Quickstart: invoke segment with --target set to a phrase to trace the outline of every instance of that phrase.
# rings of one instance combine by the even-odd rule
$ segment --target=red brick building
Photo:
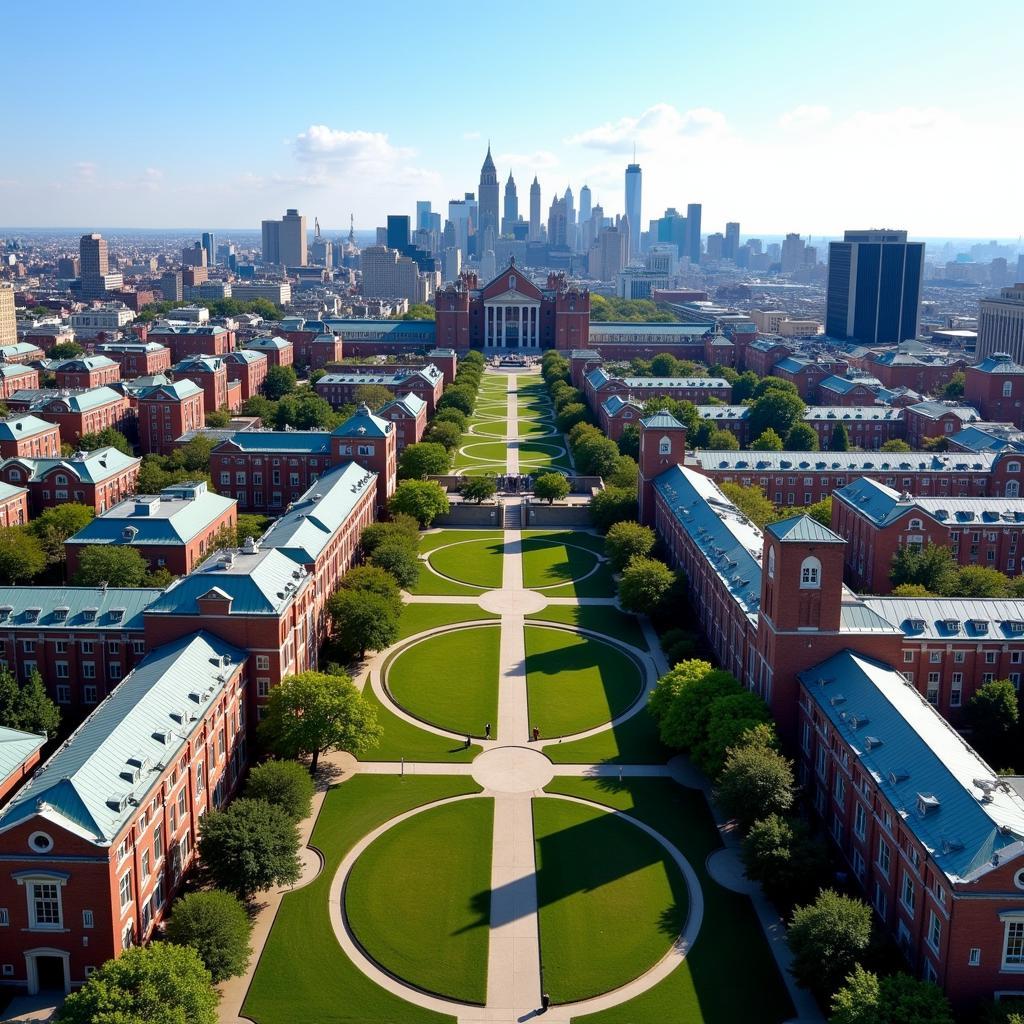
[[[382,367],[375,372],[361,373],[330,373],[319,379],[314,386],[317,393],[335,408],[357,401],[357,390],[364,385],[378,385],[387,388],[395,397],[411,393],[426,403],[428,417],[432,416],[443,392],[444,382],[442,373],[433,363],[412,369],[400,369],[394,370],[390,367]]]
[[[188,431],[201,428],[205,423],[205,406],[203,389],[193,381],[185,379],[170,383],[147,385],[137,390],[139,443],[143,451],[149,453],[168,454],[173,450],[175,439]]]
[[[69,389],[84,388],[95,388],[121,380],[120,364],[104,355],[92,355],[63,360],[49,367],[56,377],[56,387]]]
[[[29,414],[13,415],[0,421],[0,458],[5,459],[18,456],[39,457],[59,457],[61,443],[59,426]]]
[[[178,363],[190,357],[207,355],[222,356],[235,349],[234,332],[220,325],[200,324],[161,321],[150,326],[147,338],[165,346],[170,350],[172,362]]]
[[[852,446],[870,451],[878,450],[888,440],[903,440],[907,431],[904,409],[879,405],[857,406],[811,406],[805,410],[803,421],[814,428],[818,436],[819,445],[822,450],[831,450],[835,426],[840,423],[845,427]]]
[[[23,390],[39,389],[39,372],[35,368],[19,364],[0,364],[0,399],[5,401],[18,391]]]
[[[796,356],[789,356],[772,365],[770,374],[793,383],[801,397],[808,402],[816,400],[818,396],[818,387],[822,381],[832,376],[840,375],[846,372],[848,365],[845,361],[825,360],[813,360]]]
[[[100,514],[134,492],[141,459],[131,457],[112,447],[86,452],[77,452],[67,458],[39,458],[17,457],[5,460],[0,466],[0,479],[16,487],[28,487],[31,512],[34,517],[46,509],[70,502],[88,505]]]
[[[171,349],[154,342],[126,342],[98,345],[95,353],[104,355],[115,361],[120,365],[122,379],[130,380],[142,376],[164,373],[172,367]]]
[[[923,394],[935,394],[942,390],[954,375],[966,368],[963,359],[950,359],[939,356],[922,356],[896,351],[890,351],[878,355],[867,361],[867,370],[881,381],[888,388],[907,387]]]
[[[935,401],[928,401],[905,407],[906,441],[915,449],[922,449],[926,439],[952,436],[971,423],[979,422],[981,418],[975,409],[967,406]]]
[[[34,993],[44,989],[69,990],[84,983],[92,971],[130,946],[148,941],[165,917],[169,903],[195,858],[200,818],[231,798],[246,769],[244,704],[249,663],[245,652],[207,633],[197,633],[153,652],[19,791],[0,815],[0,844],[5,854],[0,880],[0,901],[10,926],[0,930],[0,961],[12,966],[5,979]]]
[[[174,370],[174,375],[177,381],[190,381],[202,388],[204,399],[204,411],[216,411],[226,409],[234,413],[240,406],[240,400],[233,407],[230,403],[228,370],[225,361],[221,358],[205,356],[190,358],[179,363]],[[235,387],[236,395],[240,393],[240,387]]]
[[[602,403],[614,395],[643,403],[654,397],[668,397],[680,401],[689,401],[695,404],[707,404],[708,400],[713,398],[726,403],[731,400],[732,387],[724,378],[704,377],[621,377],[612,375],[602,367],[597,367],[588,373],[584,381],[584,393],[592,410],[597,413]]]
[[[1011,423],[1018,427],[1024,426],[1024,367],[1014,362],[1013,358],[1005,353],[997,353],[989,356],[976,365],[965,367],[965,403],[977,409],[984,420]]]
[[[773,367],[779,362],[793,354],[793,349],[780,340],[773,338],[760,338],[748,346],[746,354],[746,360],[743,369],[752,371],[760,377],[770,376]]]
[[[36,344],[25,341],[21,341],[8,345],[0,346],[0,363],[27,365],[33,362],[43,360],[45,356],[44,350]]]
[[[45,389],[18,391],[8,399],[7,404],[12,411],[30,412],[59,426],[62,440],[73,445],[84,434],[99,432],[109,427],[125,432],[130,423],[129,403],[124,396],[107,386],[78,391]]]
[[[46,741],[46,736],[6,727],[0,727],[0,804],[4,803],[34,770],[40,761],[42,748]]]
[[[421,442],[426,430],[427,422],[427,403],[410,392],[382,407],[378,412],[379,416],[392,422],[395,426],[397,450],[399,454],[406,446]]]
[[[229,380],[240,382],[239,404],[260,393],[270,365],[267,356],[261,352],[248,348],[228,353],[223,360]]]
[[[818,383],[817,403],[821,405],[831,405],[860,406],[874,404],[877,389],[882,386],[876,378],[850,378],[832,375],[822,380]]]
[[[291,366],[295,358],[295,349],[291,342],[277,336],[271,337],[256,338],[246,345],[246,349],[262,354],[267,358],[268,366]]]
[[[29,512],[28,491],[26,487],[18,487],[0,482],[0,527],[6,527],[26,524],[29,520]]]

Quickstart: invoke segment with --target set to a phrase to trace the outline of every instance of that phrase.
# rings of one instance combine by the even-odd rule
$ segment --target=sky
[[[588,185],[608,216],[623,210],[623,173],[634,152],[643,170],[643,221],[692,202],[702,202],[705,233],[739,220],[743,237],[760,234],[834,235],[849,227],[905,227],[912,236],[1015,239],[1023,233],[1024,79],[1019,72],[1020,0],[965,5],[947,0],[860,0],[855,4],[812,2],[640,2],[474,4],[305,0],[300,4],[179,0],[173,5],[56,0],[46,5],[8,5],[3,13],[5,98],[0,115],[0,225],[7,227],[251,228],[293,206],[327,230],[371,229],[392,213],[413,213],[416,199],[427,199],[444,215],[448,200],[475,190],[489,140],[502,183],[513,172],[525,216],[533,175],[541,181],[543,217],[555,193]]]

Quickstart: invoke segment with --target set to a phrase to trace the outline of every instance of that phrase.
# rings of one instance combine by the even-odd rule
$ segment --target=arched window
[[[821,565],[819,560],[813,556],[805,559],[802,564],[800,578],[800,589],[816,589],[820,588],[821,574]]]
[[[1020,486],[1018,480],[1007,481],[1006,490],[1006,497],[1013,498],[1019,497]]]
[[[12,469],[10,472],[10,476],[11,480],[16,481],[20,481],[22,477],[20,470],[16,469]]]
[[[769,578],[774,579],[775,573],[776,556],[774,547],[769,548],[768,563],[768,569],[767,569]]]
[[[671,454],[671,439],[667,436],[663,436],[659,442],[659,454],[663,455],[667,455]]]
[[[1006,469],[1008,473],[1020,473],[1021,464],[1015,461],[1008,463]]]
[[[908,525],[908,529],[913,530],[919,530],[923,529],[923,525],[922,520],[918,519],[911,519]]]
[[[1008,380],[1003,383],[1002,393],[1003,397],[1012,397],[1012,381]]]
[[[58,474],[55,479],[56,484],[62,486],[67,484],[68,480],[67,476],[63,474]]]

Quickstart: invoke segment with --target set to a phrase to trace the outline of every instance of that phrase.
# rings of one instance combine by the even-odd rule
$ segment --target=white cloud
[[[831,117],[831,112],[827,106],[819,105],[803,104],[783,113],[778,119],[779,126],[785,131],[800,131],[815,128],[827,122]]]
[[[704,107],[681,111],[669,104],[661,103],[648,108],[637,117],[624,117],[615,122],[609,122],[566,138],[566,144],[583,146],[612,153],[630,154],[635,144],[638,155],[646,151],[660,151],[667,142],[723,135],[728,131],[725,116],[720,112]]]
[[[558,156],[547,150],[538,150],[530,153],[518,153],[514,152],[495,154],[494,160],[498,170],[499,177],[504,177],[506,168],[511,168],[514,174],[518,168],[520,174],[528,175],[531,181],[534,174],[555,168],[561,164]]]
[[[466,131],[462,133],[462,138],[467,141],[472,141],[481,139],[482,135],[479,131]]]

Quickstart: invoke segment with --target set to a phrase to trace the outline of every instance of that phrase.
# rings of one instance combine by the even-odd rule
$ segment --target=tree
[[[418,523],[414,518],[404,515],[395,515],[390,522],[380,522],[372,523],[365,527],[360,537],[360,543],[365,554],[370,557],[379,546],[389,541],[394,541],[414,551],[418,545],[419,533]]]
[[[85,354],[85,349],[75,341],[56,343],[49,351],[48,358],[52,360],[68,359],[72,359]]]
[[[770,523],[778,520],[779,516],[778,511],[775,506],[765,495],[759,486],[755,485],[744,486],[736,483],[726,482],[721,485],[722,492],[749,520],[762,529]]]
[[[435,307],[425,303],[415,303],[410,306],[408,310],[398,318],[402,320],[435,320]]]
[[[964,371],[959,371],[954,373],[943,389],[943,397],[946,399],[958,399],[964,396],[965,390],[965,382],[966,380]]]
[[[0,529],[0,578],[4,583],[15,584],[28,582],[44,570],[47,561],[46,554],[38,539],[24,526],[13,526]]]
[[[419,442],[407,446],[403,451],[398,462],[398,479],[407,479],[420,480],[429,475],[443,474],[448,470],[451,458],[449,452],[443,445],[426,442]]]
[[[371,748],[380,740],[381,730],[377,723],[375,710],[346,676],[333,676],[311,671],[284,678],[277,687],[272,688],[263,721],[259,725],[260,734],[280,757],[292,759],[307,755],[311,757],[310,773],[315,774],[321,753],[336,750],[345,751],[357,756]]]
[[[445,389],[438,403],[437,409],[455,408],[468,417],[472,415],[475,405],[475,390],[467,385],[456,384],[452,383]]]
[[[589,506],[591,520],[599,530],[606,531],[616,522],[627,520],[635,520],[638,513],[637,495],[635,490],[627,490],[615,487],[607,487],[592,497]]]
[[[361,384],[354,390],[353,399],[357,406],[365,405],[372,410],[377,410],[393,401],[395,396],[388,388],[380,384]]]
[[[438,516],[447,514],[451,507],[445,491],[436,481],[403,480],[398,485],[389,502],[389,508],[392,513],[403,513],[416,519],[422,527],[428,527]]]
[[[295,390],[297,382],[297,374],[292,366],[271,366],[268,371],[262,385],[262,391],[264,396],[271,401],[276,401]]]
[[[19,691],[19,685],[13,673],[7,667],[0,667],[0,726],[11,728],[17,728],[17,707]]]
[[[48,563],[52,564],[64,561],[66,554],[64,544],[67,539],[86,527],[95,516],[94,508],[78,503],[67,503],[47,509],[29,523],[29,530],[40,542]]]
[[[710,450],[739,450],[740,446],[738,440],[732,432],[724,429],[711,429],[705,445],[702,446]]]
[[[200,831],[199,850],[204,869],[217,887],[233,893],[246,902],[256,893],[276,885],[292,884],[299,879],[301,868],[298,852],[300,841],[296,825],[283,810],[262,800],[243,798],[233,801],[224,811],[210,811],[203,818]]]
[[[907,442],[900,439],[891,439],[884,442],[880,447],[880,451],[884,452],[899,453],[912,451],[911,447]]]
[[[582,403],[569,403],[560,410],[556,417],[556,425],[559,431],[566,432],[576,425],[589,419],[589,409]]]
[[[904,972],[898,972],[881,978],[857,964],[832,999],[829,1024],[953,1024],[954,1020],[949,1002],[937,985],[915,978]]]
[[[757,737],[760,733],[760,728],[770,721],[767,706],[757,694],[745,689],[738,693],[725,694],[713,700],[709,708],[705,735],[703,739],[692,751],[694,759],[709,777],[716,778],[722,770],[729,749],[742,743],[745,736],[752,733]]]
[[[651,558],[634,556],[623,569],[619,583],[619,601],[624,608],[635,613],[646,614],[652,613],[671,589],[675,581],[675,574],[664,562]]]
[[[82,988],[67,996],[56,1017],[60,1024],[92,1024],[115,1021],[119,1024],[217,1024],[218,995],[211,983],[211,975],[195,949],[168,942],[154,942],[149,945],[128,948],[117,959],[109,960],[88,978]]]
[[[249,944],[252,925],[244,904],[233,894],[219,890],[191,892],[174,903],[172,916],[166,927],[166,937],[169,942],[194,949],[216,983],[245,973],[253,952]],[[296,766],[302,778],[312,786],[311,780],[302,766]]]
[[[1008,596],[1012,580],[992,567],[976,565],[968,565],[957,570],[949,587],[948,596],[968,598],[1000,598]]]
[[[762,885],[767,895],[775,901],[785,905],[799,900],[813,898],[822,879],[826,877],[829,870],[828,855],[822,843],[811,836],[808,826],[801,818],[788,819],[778,814],[769,814],[753,823],[743,841],[742,857],[747,878]]]
[[[582,474],[606,477],[613,472],[621,455],[616,443],[598,432],[593,435],[589,435],[572,449],[577,471]]]
[[[129,456],[133,455],[133,447],[125,435],[112,427],[107,427],[98,432],[91,432],[80,436],[75,446],[80,450],[91,451],[107,447],[113,447]]]
[[[769,427],[764,430],[761,434],[750,446],[750,450],[773,451],[783,451],[783,442],[781,437],[777,434],[775,430]]]
[[[819,447],[818,433],[809,424],[802,422],[796,422],[790,429],[785,439],[784,446],[786,451],[816,451]]]
[[[313,780],[304,766],[300,762],[289,760],[270,760],[253,768],[246,783],[245,796],[251,799],[262,800],[281,808],[292,821],[299,822],[310,815],[315,788]]]
[[[242,404],[241,413],[246,416],[255,416],[260,418],[264,427],[272,428],[275,424],[277,415],[277,403],[261,394],[251,396]]]
[[[46,735],[51,738],[56,735],[60,722],[60,712],[58,707],[47,695],[40,673],[34,668],[25,682],[21,685],[15,706],[16,727],[25,731]]]
[[[337,426],[342,417],[335,412],[330,404],[313,391],[303,390],[284,395],[277,403],[276,416],[276,425],[279,430],[289,426],[302,430],[316,429],[327,430]]]
[[[793,954],[792,971],[798,983],[826,998],[836,991],[868,947],[871,931],[871,908],[863,901],[842,895],[829,888],[821,892],[813,903],[795,908],[786,938]]]
[[[735,404],[742,404],[752,397],[760,379],[753,371],[748,370],[739,375],[732,384],[732,402]]]
[[[455,424],[461,434],[466,432],[469,423],[468,418],[463,412],[453,407],[449,407],[438,410],[433,419],[433,425],[436,426],[443,422],[449,422]]]
[[[638,425],[634,423],[629,423],[624,426],[618,440],[618,446],[621,454],[637,460],[639,456],[639,441],[640,431]]]
[[[678,374],[679,361],[671,353],[659,353],[652,358],[651,363],[651,374],[656,377],[672,377]]]
[[[605,553],[614,572],[620,572],[634,556],[646,557],[652,552],[656,538],[652,529],[635,522],[624,521],[612,525],[605,536]]]
[[[834,426],[829,447],[833,451],[839,451],[844,452],[850,450],[850,439],[848,430],[844,423],[836,423]]]
[[[830,495],[820,501],[804,508],[804,512],[822,525],[831,529],[832,517],[832,496]]]
[[[780,437],[786,437],[792,428],[804,414],[806,407],[804,401],[794,392],[772,388],[756,398],[750,407],[749,421],[751,438],[758,438],[769,427]],[[766,380],[777,380],[777,378],[766,378]]]
[[[113,545],[89,545],[84,548],[79,557],[79,567],[74,578],[75,585],[88,586],[97,586],[104,582],[113,587],[143,587],[148,571],[148,564],[136,548]]]
[[[993,681],[981,686],[967,704],[965,711],[965,723],[971,731],[972,741],[989,761],[1002,763],[1005,758],[1012,757],[1013,752],[1010,748],[1015,744],[1019,714],[1017,695],[1012,683],[1007,679]]]
[[[228,426],[232,417],[230,410],[225,407],[218,410],[211,410],[205,414],[205,425],[210,428],[223,428]]]
[[[237,516],[235,546],[243,546],[247,538],[251,537],[255,539],[261,537],[270,524],[270,518],[264,515],[243,513]]]
[[[481,504],[484,500],[489,500],[495,495],[497,488],[496,479],[493,475],[488,474],[480,476],[464,478],[460,486],[460,493],[465,501]]]
[[[399,635],[399,614],[391,600],[377,593],[364,590],[340,590],[330,599],[330,608],[334,627],[333,638],[344,655],[349,658],[364,658],[367,650],[382,650],[395,643]]]
[[[569,494],[570,488],[568,481],[562,474],[555,472],[549,472],[538,476],[534,482],[534,496],[539,499],[547,500],[550,505],[557,500],[561,501]]]
[[[893,556],[890,568],[890,580],[894,586],[906,583],[919,584],[925,587],[930,593],[947,594],[955,583],[957,565],[951,552],[948,548],[929,543],[922,547],[907,545],[900,548]]]
[[[385,569],[375,564],[364,564],[351,568],[341,580],[341,590],[360,592],[371,592],[387,600],[393,607],[396,615],[401,612],[402,600],[399,585],[394,575]],[[328,610],[332,617],[337,617],[330,605],[337,593],[328,602]]]
[[[628,456],[620,455],[616,460],[610,472],[604,475],[604,481],[607,486],[616,487],[636,492],[638,487],[639,473],[639,468],[636,461]]]
[[[770,744],[751,740],[760,733],[755,731],[744,734],[739,745],[729,748],[717,784],[718,797],[725,808],[746,828],[765,815],[786,813],[793,806],[795,787],[792,763]]]
[[[658,723],[661,739],[667,746],[687,750],[695,749],[706,737],[712,703],[721,696],[744,692],[741,685],[729,672],[714,669],[706,660],[693,659],[681,662],[660,678],[649,699],[649,710]]]
[[[920,584],[904,583],[892,588],[891,594],[895,597],[929,597],[934,596],[927,588]]]
[[[461,442],[463,432],[455,422],[448,420],[435,420],[430,428],[426,433],[424,441],[443,446],[447,452],[451,452],[458,448]]]
[[[400,587],[409,591],[419,580],[419,563],[415,550],[409,547],[406,543],[391,541],[377,546],[370,558],[373,564],[383,569],[394,577]]]

